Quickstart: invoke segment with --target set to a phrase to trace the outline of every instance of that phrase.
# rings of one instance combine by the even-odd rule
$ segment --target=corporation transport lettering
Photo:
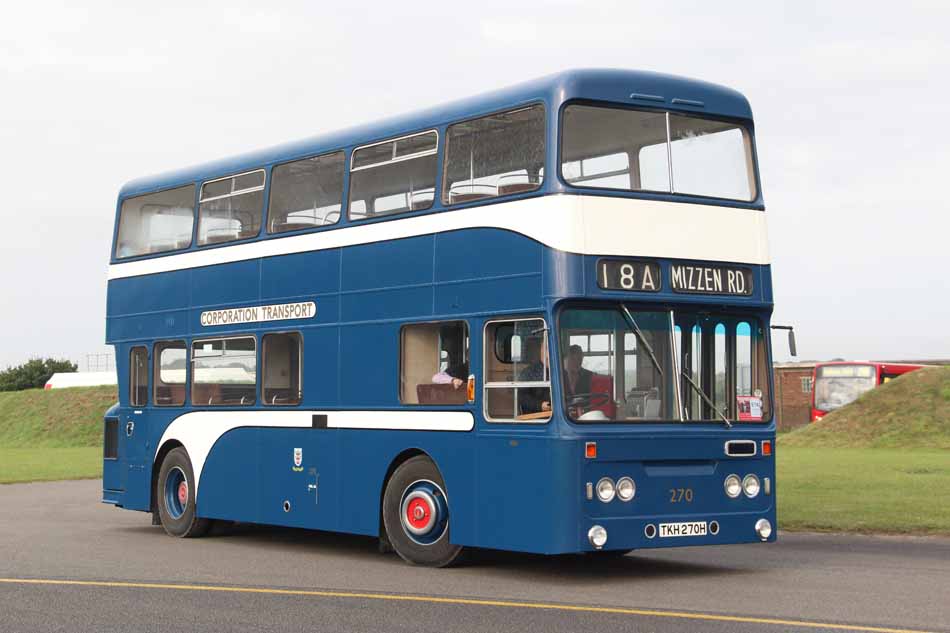
[[[216,326],[295,319],[306,319],[313,318],[316,314],[316,306],[314,302],[300,302],[246,307],[202,312],[200,316],[200,322],[202,326]]]

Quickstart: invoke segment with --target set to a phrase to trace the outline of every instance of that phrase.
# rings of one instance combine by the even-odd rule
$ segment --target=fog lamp
[[[772,532],[772,528],[771,524],[768,520],[763,518],[758,520],[755,524],[755,530],[757,534],[762,541],[766,541],[770,536]]]
[[[594,548],[599,550],[603,548],[607,541],[607,533],[606,529],[598,525],[594,525],[588,532],[588,537],[589,541]]]

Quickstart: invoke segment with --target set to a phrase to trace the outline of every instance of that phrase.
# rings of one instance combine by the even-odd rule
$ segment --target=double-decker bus
[[[448,566],[467,546],[549,554],[773,541],[775,536],[774,426],[769,331],[773,297],[751,108],[741,93],[709,83],[648,72],[585,70],[564,73],[406,116],[128,183],[119,192],[108,280],[107,340],[116,350],[120,400],[105,416],[103,502],[148,513],[172,536],[199,537],[217,519],[377,536],[409,563]]]
[[[866,361],[835,361],[816,364],[813,373],[812,385],[811,422],[819,421],[828,413],[853,402],[864,393],[901,375],[926,367],[919,364],[897,363]]]

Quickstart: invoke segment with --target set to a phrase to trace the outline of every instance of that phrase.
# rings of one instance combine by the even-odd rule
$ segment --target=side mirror
[[[786,330],[788,331],[788,342],[790,354],[793,357],[797,357],[797,349],[796,340],[793,327],[792,326],[776,325],[770,325],[771,329]]]

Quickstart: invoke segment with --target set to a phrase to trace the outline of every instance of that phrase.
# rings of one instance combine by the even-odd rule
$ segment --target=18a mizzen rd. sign
[[[202,326],[216,326],[295,319],[306,319],[313,318],[316,314],[316,306],[314,302],[300,302],[246,307],[202,312],[200,316],[200,322]]]

